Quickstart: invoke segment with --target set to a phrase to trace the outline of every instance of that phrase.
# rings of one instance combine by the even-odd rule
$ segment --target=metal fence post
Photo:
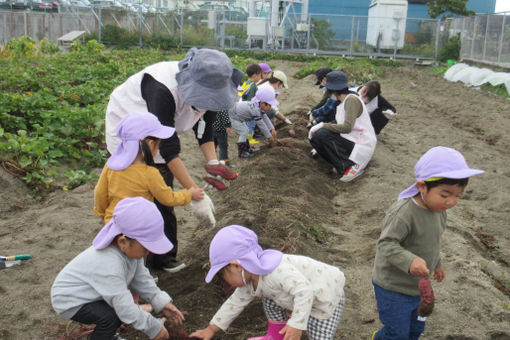
[[[98,7],[98,42],[101,43],[102,43],[102,12],[101,7]]]
[[[474,50],[475,40],[476,40],[477,22],[478,16],[475,16],[473,26],[473,32],[472,41],[470,57],[471,59],[473,58]]]
[[[396,60],[397,48],[398,42],[400,38],[399,23],[402,18],[398,17],[396,18],[394,18],[396,25],[395,32],[395,36],[392,35],[392,36],[394,40],[394,44],[393,59]]]
[[[352,16],[351,25],[351,29],[350,46],[350,54],[352,57],[353,52],[354,36],[354,16]]]
[[[311,15],[309,15],[308,18],[308,22],[307,39],[307,48],[306,46],[307,52],[310,48],[310,40],[311,36],[312,22]]]
[[[143,42],[142,41],[142,29],[143,31],[142,23],[143,17],[141,4],[138,9],[138,20],[139,38],[139,46],[141,47]]]
[[[498,55],[498,62],[502,61],[501,60],[501,57],[503,45],[505,29],[505,27],[506,13],[503,17],[502,23],[500,40],[499,44]]]
[[[180,45],[182,48],[183,44],[183,40],[184,22],[184,14],[182,10],[180,12],[180,17],[181,21],[180,26]]]
[[[435,48],[434,59],[437,60],[438,56],[439,47],[440,35],[441,26],[441,21],[442,20],[438,19],[436,25],[436,33],[435,44]],[[448,33],[447,35],[447,40],[448,38]]]
[[[463,44],[463,41],[467,40],[468,35],[467,32],[466,25],[466,21],[467,17],[464,17],[462,20],[462,27],[460,39],[461,41],[461,46],[459,56],[460,59],[462,59],[463,52],[466,50],[462,48]]]
[[[489,13],[488,15],[487,13],[487,18],[485,30],[484,39],[483,52],[482,56],[482,60],[485,60],[486,52],[487,36],[488,32],[488,28],[490,17]]]

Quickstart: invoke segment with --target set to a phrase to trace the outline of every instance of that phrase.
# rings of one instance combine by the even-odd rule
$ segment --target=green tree
[[[330,29],[330,23],[324,19],[320,19],[312,18],[312,29],[313,35],[316,39],[319,44],[319,48],[322,49],[329,47],[330,41],[335,35],[335,31]]]
[[[470,16],[476,13],[470,10],[467,10],[466,5],[469,0],[434,0],[427,3],[428,7],[428,13],[431,18],[436,18],[443,14],[446,14],[445,17],[450,17],[455,14],[463,16]]]

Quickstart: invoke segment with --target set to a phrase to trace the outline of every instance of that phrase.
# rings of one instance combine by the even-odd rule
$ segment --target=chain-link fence
[[[459,34],[461,43],[460,58],[462,59],[483,62],[508,67],[510,67],[510,11],[505,13],[476,15],[477,16],[450,19],[446,21],[447,32],[450,37]]]
[[[280,50],[307,53],[365,56],[386,56],[398,58],[436,58],[443,41],[440,21],[431,19],[395,18],[316,14],[308,15],[305,19],[298,13],[284,17],[276,28],[271,26],[269,17],[248,18],[247,13],[242,11],[206,11],[188,10],[170,11],[163,13],[146,13],[96,7],[88,10],[79,10],[72,8],[62,8],[59,13],[46,13],[27,11],[0,11],[0,44],[5,44],[11,39],[27,35],[38,41],[44,38],[55,41],[61,36],[72,31],[86,31],[101,42],[112,44],[141,44],[188,47],[193,46],[245,49]]]

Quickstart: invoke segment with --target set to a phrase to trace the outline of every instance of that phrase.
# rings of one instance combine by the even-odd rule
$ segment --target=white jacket
[[[257,289],[255,291],[251,282],[244,286],[236,289],[232,295],[225,301],[210,322],[225,331],[231,323],[255,297],[264,297],[272,300],[279,306],[293,313],[287,323],[290,326],[297,329],[306,330],[309,317],[312,316],[318,319],[327,319],[331,317],[344,294],[343,288],[345,283],[344,273],[338,268],[304,256],[284,254],[278,267],[269,274],[259,276]]]

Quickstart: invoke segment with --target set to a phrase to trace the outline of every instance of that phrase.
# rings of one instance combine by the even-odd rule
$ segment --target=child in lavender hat
[[[372,340],[391,339],[418,339],[424,330],[426,318],[417,314],[420,303],[420,292],[418,285],[420,278],[429,277],[432,273],[435,280],[440,282],[446,277],[440,257],[440,238],[446,227],[446,211],[456,205],[468,182],[469,177],[483,173],[485,171],[469,168],[462,154],[451,148],[439,146],[427,151],[417,162],[415,168],[416,182],[399,194],[398,200],[389,209],[386,215],[381,235],[377,243],[377,248],[372,278],[380,320],[385,326],[372,334]]]
[[[158,254],[166,253],[172,249],[173,245],[166,237],[163,231],[163,219],[155,204],[141,197],[122,199],[115,207],[112,218],[95,237],[93,245],[78,255],[61,270],[51,288],[51,300],[54,310],[64,318],[87,324],[96,324],[94,330],[90,335],[90,339],[113,339],[115,334],[121,323],[132,324],[134,328],[143,332],[151,339],[168,339],[169,335],[164,325],[165,318],[158,319],[136,304],[128,287],[135,291],[145,300],[150,303],[155,312],[162,312],[166,317],[179,324],[185,319],[182,314],[171,302],[172,300],[168,294],[157,287],[148,270],[144,265],[144,257],[150,252]]]
[[[211,267],[206,277],[206,282],[210,282],[217,273],[230,285],[236,288],[234,292],[215,314],[207,328],[194,332],[189,336],[209,340],[220,330],[225,331],[233,321],[256,296],[262,298],[265,313],[268,318],[268,330],[266,336],[247,339],[249,340],[262,339],[280,340],[285,339],[300,339],[303,331],[307,331],[310,340],[322,340],[333,339],[345,302],[344,288],[345,279],[344,274],[338,268],[304,256],[288,255],[272,249],[263,250],[258,243],[257,235],[250,229],[237,225],[231,225],[220,230],[213,239],[210,245],[209,255]]]

